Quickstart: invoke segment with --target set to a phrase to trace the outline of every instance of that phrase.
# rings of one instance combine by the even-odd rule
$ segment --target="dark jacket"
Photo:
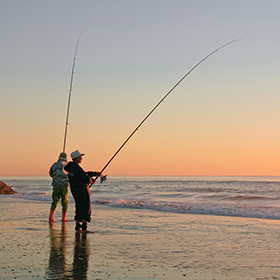
[[[69,180],[70,184],[70,187],[73,188],[87,187],[87,186],[89,183],[90,178],[86,172],[75,162],[71,161],[73,162],[69,162],[64,168],[68,173]]]
[[[70,184],[70,188],[75,201],[75,215],[74,219],[77,221],[86,221],[90,222],[91,218],[91,212],[90,193],[89,188],[90,178],[99,174],[96,172],[85,172],[79,165],[79,164],[72,161],[67,164],[64,168],[68,173],[69,180]]]

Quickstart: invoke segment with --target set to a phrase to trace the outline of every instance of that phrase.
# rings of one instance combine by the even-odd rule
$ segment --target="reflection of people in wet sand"
[[[50,223],[50,256],[48,269],[47,273],[50,279],[71,279],[78,280],[83,279],[83,280],[87,279],[87,275],[89,258],[89,245],[87,239],[87,233],[78,231],[76,233],[74,243],[74,251],[72,267],[68,262],[67,264],[66,255],[69,261],[69,250],[68,252],[68,257],[66,253],[67,248],[66,235],[66,228],[65,223],[62,227],[60,231],[53,228],[53,223]]]
[[[50,233],[51,237],[50,242],[50,250],[49,269],[48,273],[51,277],[55,277],[57,279],[61,279],[65,276],[66,268],[66,256],[65,258],[66,252],[66,229],[65,225],[66,224],[62,225],[61,231],[53,229],[53,224],[50,224],[50,229],[51,229]]]
[[[87,279],[88,264],[89,258],[89,245],[87,239],[87,234],[84,232],[76,232],[76,236],[75,241],[76,241],[74,250],[73,271],[73,279]]]

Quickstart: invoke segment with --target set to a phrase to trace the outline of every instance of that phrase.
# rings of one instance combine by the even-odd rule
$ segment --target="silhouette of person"
[[[65,224],[62,224],[62,227],[60,231],[58,230],[53,229],[53,223],[51,223],[50,226],[51,231],[50,232],[50,254],[48,270],[48,274],[53,277],[57,279],[64,279],[67,264],[66,263],[66,228]]]
[[[73,279],[87,279],[88,264],[89,258],[89,246],[87,238],[87,233],[85,232],[81,232],[77,231],[76,233],[75,240],[74,254],[73,265]]]

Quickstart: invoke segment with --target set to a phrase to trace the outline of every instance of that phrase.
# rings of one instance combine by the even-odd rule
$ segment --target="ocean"
[[[101,184],[98,180],[91,188],[91,199],[92,205],[97,204],[101,204],[107,207],[134,209],[146,209],[154,211],[175,212],[175,213],[213,215],[244,217],[252,218],[275,219],[280,219],[280,177],[228,177],[212,176],[208,177],[200,176],[195,177],[191,176],[153,176],[143,177],[109,176],[107,180]],[[47,201],[51,202],[51,195],[52,191],[51,178],[47,176],[22,176],[4,177],[3,175],[0,179],[17,192],[13,197],[20,200],[39,201]],[[69,203],[75,203],[71,194],[69,191]]]
[[[0,220],[0,280],[21,279],[80,279],[87,280],[106,279],[117,280],[121,279],[140,280],[152,279],[165,280],[177,279],[202,280],[251,280],[280,279],[279,252],[280,240],[279,236],[280,226],[280,177],[164,177],[132,177],[110,176],[102,185],[99,181],[91,187],[92,220],[89,224],[89,232],[75,232],[74,201],[70,191],[69,198],[68,223],[61,223],[61,208],[59,204],[52,224],[48,222],[52,191],[51,178],[47,176],[17,177],[2,177],[0,179],[15,190],[17,194],[0,196],[0,210],[2,214]]]

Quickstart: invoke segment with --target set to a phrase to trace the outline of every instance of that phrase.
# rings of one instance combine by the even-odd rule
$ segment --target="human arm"
[[[53,177],[53,173],[52,166],[49,171],[49,176],[52,177]]]
[[[86,172],[87,176],[91,177],[89,178],[96,177],[100,177],[101,173],[102,172],[93,171],[90,171]]]

